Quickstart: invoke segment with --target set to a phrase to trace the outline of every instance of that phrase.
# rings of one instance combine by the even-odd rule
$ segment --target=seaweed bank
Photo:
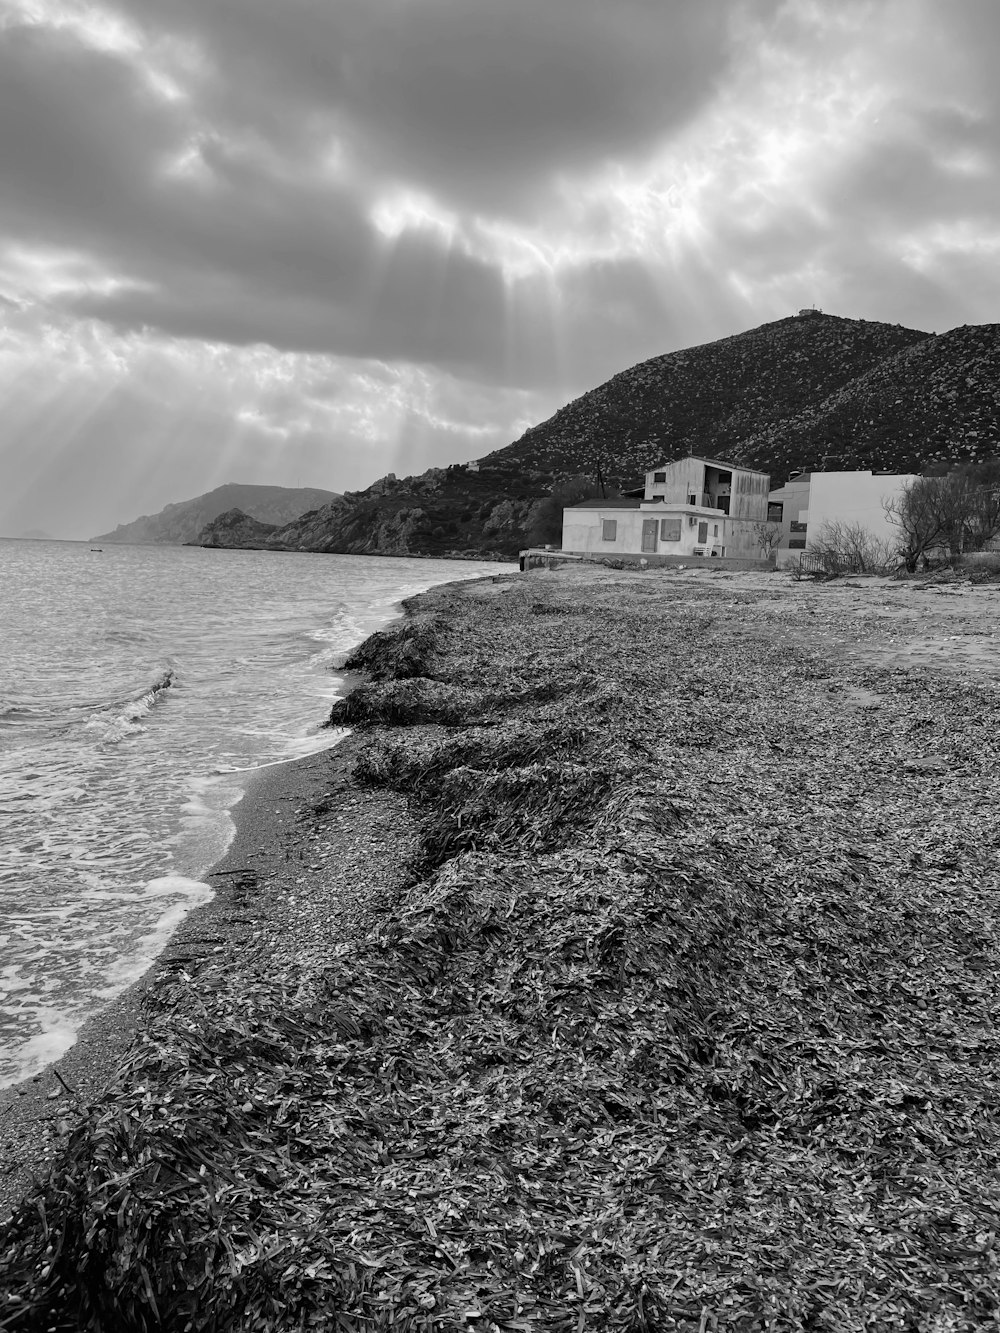
[[[996,1321],[1000,1192],[996,770],[1000,595],[995,587],[793,583],[787,576],[571,569],[435,589],[408,604],[407,621],[366,641],[352,663],[368,677],[334,712],[356,734],[285,787],[273,786],[209,916],[216,938],[181,941],[136,997],[136,1037],[107,1088],[57,1136],[46,1172],[6,1230],[0,1250],[0,1328],[469,1329],[977,1329]]]

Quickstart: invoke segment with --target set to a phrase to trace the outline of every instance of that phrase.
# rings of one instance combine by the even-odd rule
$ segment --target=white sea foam
[[[213,898],[214,892],[210,885],[204,882],[177,875],[167,875],[153,880],[144,886],[142,897],[149,902],[158,899],[168,899],[169,905],[157,918],[152,928],[138,938],[129,957],[120,959],[108,972],[108,984],[113,994],[141,976],[162,951],[182,920],[195,908],[205,904]]]
[[[147,718],[165,691],[174,686],[176,674],[173,668],[165,668],[151,685],[134,698],[116,702],[94,711],[84,724],[87,730],[98,734],[100,741],[106,744],[116,744],[144,730],[142,720]]]
[[[345,683],[332,669],[368,634],[392,617],[399,601],[436,582],[496,571],[496,567],[357,557],[231,552],[223,559],[189,548],[109,547],[100,563],[74,544],[0,542],[0,693],[5,714],[0,720],[0,922],[0,1087],[64,1049],[79,1026],[154,957],[184,914],[210,894],[201,877],[229,846],[234,828],[230,812],[240,796],[247,773],[327,748],[345,734],[320,726]]]
[[[40,1033],[21,1044],[11,1062],[11,1075],[5,1080],[0,1080],[0,1088],[31,1077],[64,1055],[76,1041],[79,1029],[65,1022],[56,1011],[38,1018],[44,1025]]]

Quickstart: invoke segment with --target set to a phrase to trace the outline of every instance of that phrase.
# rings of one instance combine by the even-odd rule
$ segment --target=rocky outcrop
[[[266,547],[269,539],[278,529],[278,525],[264,523],[246,514],[238,508],[234,508],[218,516],[201,531],[195,544],[207,547],[240,548],[257,548]]]
[[[250,530],[214,524],[198,540],[213,546],[255,546],[260,548],[378,555],[500,559],[516,558],[521,531],[511,520],[512,504],[496,487],[504,478],[481,478],[460,465],[449,469],[433,469],[420,476],[398,479],[391,474],[362,492],[350,493],[271,532],[255,536]],[[532,501],[528,495],[516,502],[519,513],[529,511]],[[500,516],[489,533],[483,530],[496,509]]]

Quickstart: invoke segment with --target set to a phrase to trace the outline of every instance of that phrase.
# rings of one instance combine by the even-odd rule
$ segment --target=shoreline
[[[1000,590],[923,590],[882,583],[790,584],[780,576],[557,571],[429,590],[408,606],[410,625],[370,649],[371,676],[338,707],[338,721],[360,728],[292,788],[265,783],[222,864],[229,910],[157,968],[150,1028],[45,1198],[48,1223],[73,1233],[53,1278],[37,1217],[20,1220],[8,1251],[16,1328],[117,1317],[181,1328],[189,1318],[271,1320],[274,1327],[326,1326],[345,1313],[377,1327],[730,1328],[742,1333],[768,1322],[854,1327],[862,1315],[913,1328],[930,1309],[986,1325],[997,1308],[991,1220],[1000,1212],[1000,1021],[992,962],[1000,953],[995,776]],[[77,1276],[93,1255],[95,1281],[82,1291]],[[182,1275],[205,1272],[196,1295]]]
[[[201,878],[213,888],[213,898],[187,912],[151,965],[105,1007],[82,1025],[71,1048],[38,1073],[0,1090],[0,1160],[8,1169],[0,1168],[0,1224],[5,1222],[23,1191],[52,1160],[61,1138],[58,1127],[77,1120],[77,1108],[97,1100],[112,1082],[141,1028],[143,998],[158,985],[180,955],[188,955],[206,937],[223,939],[226,947],[235,948],[243,938],[226,873],[238,863],[261,858],[275,817],[270,813],[276,803],[298,798],[306,800],[326,782],[326,757],[346,749],[351,735],[324,750],[252,772],[239,800],[228,813],[235,826],[229,848]],[[349,762],[347,751],[339,763]]]
[[[232,871],[248,859],[277,882],[290,873],[281,863],[282,821],[274,815],[274,803],[295,801],[300,806],[322,796],[330,784],[344,786],[358,742],[348,729],[346,736],[321,750],[257,766],[247,775],[241,796],[227,813],[235,826],[227,851],[199,877],[214,890],[212,898],[187,912],[147,969],[79,1028],[72,1046],[34,1075],[0,1089],[0,1229],[5,1225],[25,1192],[49,1166],[86,1106],[98,1101],[113,1082],[142,1029],[143,1001],[173,969],[178,958],[209,936],[222,942],[209,947],[231,952],[245,937],[232,887]],[[363,680],[361,672],[335,670],[343,685],[330,706],[347,697]],[[373,634],[405,620],[407,597],[396,603],[391,616]],[[431,587],[460,587],[478,579],[461,579]],[[479,577],[491,581],[497,576],[486,574]]]

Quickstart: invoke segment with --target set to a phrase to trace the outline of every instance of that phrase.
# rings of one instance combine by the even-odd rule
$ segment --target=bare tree
[[[890,572],[898,565],[898,559],[892,542],[880,537],[860,523],[830,521],[823,524],[814,540],[810,541],[810,553],[821,561],[825,572],[829,574],[878,574]]]
[[[935,488],[944,536],[951,560],[956,561],[965,550],[968,521],[976,505],[976,484],[967,470],[963,469],[950,473],[943,477],[930,479]]]
[[[782,537],[782,528],[780,524],[766,521],[757,521],[753,527],[753,532],[759,546],[760,554],[762,559],[768,559],[778,546]]]
[[[965,550],[982,551],[1000,532],[1000,461],[972,468],[972,474],[975,485],[966,524]]]
[[[1000,531],[1000,464],[993,463],[960,468],[942,477],[921,477],[906,485],[898,495],[882,502],[886,517],[897,529],[897,547],[908,571],[913,572],[921,558],[926,559],[931,550],[947,547],[950,558],[956,561],[964,552],[980,550]]]
[[[914,572],[920,559],[926,558],[929,551],[942,543],[946,534],[946,527],[938,494],[937,478],[919,477],[912,482],[905,484],[899,494],[883,499],[883,509],[888,522],[897,528],[896,549],[908,572]]]

